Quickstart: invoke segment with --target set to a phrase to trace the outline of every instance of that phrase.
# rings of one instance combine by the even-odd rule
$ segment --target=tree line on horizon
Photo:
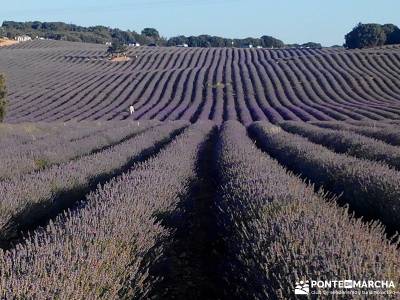
[[[26,22],[4,21],[0,29],[0,36],[4,36],[12,39],[20,35],[27,35],[33,38],[39,37],[40,38],[78,42],[105,44],[112,42],[126,45],[136,43],[143,45],[147,45],[152,44],[160,46],[176,46],[185,44],[189,47],[241,47],[251,45],[255,47],[260,46],[266,48],[281,48],[285,47],[296,48],[302,47],[313,48],[322,48],[321,44],[313,42],[309,42],[302,44],[286,44],[282,41],[272,36],[264,35],[259,38],[250,37],[242,39],[234,39],[208,35],[190,36],[186,36],[182,35],[169,38],[162,37],[156,29],[152,28],[145,28],[139,33],[135,31],[128,30],[124,31],[117,28],[111,28],[103,26],[95,26],[87,27],[59,22]],[[400,44],[400,30],[395,24],[385,24],[383,25],[371,23],[365,24],[359,22],[350,32],[345,35],[345,42],[343,46],[350,49],[372,47],[395,44]],[[334,47],[341,47],[339,44]]]
[[[255,47],[259,46],[267,48],[300,47],[318,48],[323,47],[318,43],[310,42],[302,44],[293,44],[287,45],[282,41],[274,37],[266,35],[259,38],[254,38],[250,37],[242,39],[234,39],[208,35],[190,36],[179,36],[168,38],[162,37],[156,29],[152,28],[145,28],[140,33],[128,30],[123,30],[101,26],[95,26],[87,27],[59,22],[41,22],[37,21],[31,22],[26,22],[4,21],[0,29],[0,35],[13,39],[20,35],[27,35],[33,38],[39,37],[40,38],[78,42],[105,44],[111,42],[123,44],[129,44],[138,43],[142,45],[155,44],[159,46],[176,46],[186,44],[190,47],[239,47],[251,45]]]
[[[382,25],[374,23],[362,24],[364,23],[358,23],[345,37],[345,47],[350,49],[374,47],[386,45],[400,44],[400,29],[396,25],[392,24],[386,24]]]
[[[24,22],[4,21],[0,29],[0,34],[8,38],[13,39],[18,36],[22,35],[26,35],[32,38],[40,38],[78,42],[103,44],[110,42],[114,39],[118,40],[122,43],[126,44],[135,43],[146,44],[153,43],[157,40],[162,40],[156,30],[151,28],[146,28],[140,33],[128,30],[126,31],[98,25],[98,26],[85,27],[72,24],[68,24],[61,22],[41,22],[37,21],[31,22]]]

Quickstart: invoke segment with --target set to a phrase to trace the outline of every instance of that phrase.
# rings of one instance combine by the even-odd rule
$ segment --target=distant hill
[[[208,35],[190,36],[180,36],[172,37],[168,39],[160,36],[159,32],[153,28],[145,28],[140,33],[128,30],[126,31],[115,28],[111,28],[103,26],[95,26],[87,27],[59,22],[41,22],[37,21],[29,22],[4,21],[0,29],[0,36],[4,36],[13,39],[18,36],[23,35],[27,35],[34,39],[35,37],[56,40],[90,43],[105,44],[113,40],[117,40],[122,43],[127,44],[139,43],[143,45],[154,44],[161,46],[176,46],[185,44],[189,47],[259,47],[272,48],[295,47],[320,48],[321,44],[309,42],[304,44],[285,45],[283,41],[271,36],[265,35],[259,38],[250,37],[242,39],[234,39]]]
[[[68,24],[61,22],[41,22],[37,21],[29,22],[24,22],[4,21],[0,30],[0,34],[12,39],[20,35],[27,35],[33,38],[39,37],[48,39],[90,43],[104,44],[115,39],[127,44],[136,42],[143,44],[154,43],[159,37],[152,36],[138,33],[134,31],[124,31],[119,29],[115,29],[103,26],[99,26],[85,27],[72,24]]]
[[[84,120],[120,120],[128,118],[138,120],[156,119],[161,121],[176,120],[189,120],[193,122],[210,119],[219,124],[229,120],[238,120],[247,126],[255,121],[264,120],[277,124],[286,120],[300,121],[367,120],[378,121],[383,119],[400,120],[400,78],[395,71],[400,64],[400,45],[351,50],[341,48],[303,49],[287,48],[275,49],[207,48],[150,47],[129,47],[126,54],[129,59],[122,61],[111,61],[106,54],[107,45],[61,41],[35,40],[0,48],[0,70],[7,77],[8,103],[6,122],[15,123],[24,122]],[[131,117],[129,108],[133,105],[136,112]]]

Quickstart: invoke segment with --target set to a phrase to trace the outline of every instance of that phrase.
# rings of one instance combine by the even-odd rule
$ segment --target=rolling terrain
[[[111,62],[105,58],[106,47],[101,45],[37,40],[0,49],[0,69],[7,76],[10,102],[7,122],[38,121],[99,120],[120,120],[130,118],[128,111],[129,105],[134,105],[136,112],[132,118],[139,120],[156,119],[161,121],[174,120],[186,120],[192,122],[209,119],[218,124],[228,120],[236,120],[248,126],[251,122],[264,120],[275,124],[284,121],[327,121],[351,119],[356,120],[366,119],[375,120],[400,118],[400,75],[397,71],[400,66],[400,47],[394,46],[362,50],[347,50],[331,48],[315,49],[268,49],[144,47],[130,48],[128,55],[132,60],[125,62]]]
[[[146,121],[39,123],[0,125],[0,293],[2,299],[211,299],[292,299],[296,281],[311,278],[354,278],[400,281],[400,259],[398,238],[390,238],[400,227],[398,216],[400,209],[400,134],[398,121],[364,122],[283,122],[279,127],[265,121],[254,122],[247,128],[237,121],[228,121],[218,128],[214,122],[160,121]],[[373,299],[398,299],[398,293],[380,295]],[[331,299],[345,299],[340,295]]]
[[[0,299],[257,299],[294,299],[297,282],[309,280],[353,280],[394,281],[395,288],[381,289],[372,299],[399,299],[400,267],[400,78],[400,46],[394,46],[362,50],[324,49],[265,49],[136,47],[128,49],[129,62],[111,62],[105,55],[106,46],[56,41],[34,41],[0,48],[0,70],[7,78],[9,107],[6,123],[0,123]],[[328,299],[355,299],[354,295],[334,294]],[[132,117],[128,112],[130,104],[136,109]]]

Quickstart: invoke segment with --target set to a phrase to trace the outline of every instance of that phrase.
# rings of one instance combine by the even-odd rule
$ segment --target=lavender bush
[[[385,237],[382,226],[377,223],[366,224],[350,216],[345,209],[339,208],[320,193],[315,194],[312,186],[308,186],[300,179],[287,171],[274,160],[259,150],[247,136],[245,128],[238,122],[230,121],[223,124],[217,147],[217,163],[219,182],[218,197],[220,228],[225,239],[227,253],[220,267],[227,284],[227,299],[294,299],[295,281],[312,279],[330,280],[342,278],[375,279],[400,280],[400,257],[395,244],[391,245]],[[344,299],[341,295],[333,295],[331,299]],[[379,249],[379,259],[377,259],[377,249]]]
[[[39,172],[31,173],[23,176],[0,182],[0,241],[13,238],[19,229],[39,221],[60,206],[70,206],[80,191],[85,191],[92,181],[99,177],[115,173],[131,161],[141,156],[144,152],[148,152],[156,147],[162,142],[168,140],[178,130],[187,125],[185,121],[176,121],[159,126],[103,151],[63,164],[54,166]]]
[[[310,180],[318,186],[322,186],[337,195],[341,195],[340,200],[347,203],[359,214],[367,217],[378,218],[384,223],[398,230],[400,226],[398,215],[400,211],[400,173],[381,163],[369,161],[335,153],[324,147],[313,143],[302,137],[288,133],[277,127],[272,126],[268,123],[256,122],[250,126],[250,133],[255,136],[260,146],[273,157],[288,168]]]
[[[321,128],[306,123],[292,122],[285,122],[280,124],[283,129],[291,133],[298,134],[315,143],[320,144],[336,152],[343,153],[352,156],[369,160],[373,160],[383,162],[399,170],[400,170],[400,148],[372,138],[369,138],[359,134],[347,131],[340,131]]]
[[[31,142],[47,138],[47,137],[59,135],[64,136],[66,133],[80,131],[89,126],[93,130],[94,128],[99,129],[107,122],[84,122],[76,123],[78,122],[52,123],[37,122],[33,123],[24,123],[14,124],[0,123],[0,149],[6,148],[9,144],[22,145]]]
[[[162,249],[162,244],[169,239],[169,232],[156,222],[155,215],[175,208],[181,197],[188,192],[189,184],[195,174],[195,165],[199,148],[213,127],[213,123],[194,124],[187,129],[156,156],[135,166],[127,173],[113,180],[88,196],[87,205],[79,210],[67,213],[48,225],[46,229],[35,232],[25,243],[10,251],[0,253],[0,296],[7,298],[64,299],[97,299],[146,298],[149,287],[156,279],[148,277],[149,262],[143,258],[150,252],[156,257]],[[155,135],[156,131],[167,131],[161,127],[147,135]],[[146,144],[146,139],[140,140]],[[170,130],[173,125],[167,126]],[[147,140],[154,139],[148,136]]]
[[[117,143],[140,132],[149,126],[158,124],[156,122],[144,121],[141,126],[137,126],[137,122],[120,122],[119,124],[112,122],[99,128],[90,128],[83,130],[76,130],[66,134],[53,136],[43,139],[22,145],[17,145],[14,143],[10,143],[7,148],[3,149],[0,154],[0,179],[6,179],[26,173],[42,169],[51,165],[62,163],[67,161]]]
[[[354,132],[363,135],[380,140],[395,146],[400,146],[400,133],[399,129],[394,126],[383,127],[379,126],[370,126],[372,127],[364,126],[359,126],[347,124],[340,122],[311,122],[311,123],[320,127],[333,129],[338,130],[345,130]]]

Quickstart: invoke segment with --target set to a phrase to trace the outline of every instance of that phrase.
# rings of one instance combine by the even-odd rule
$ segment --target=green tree
[[[265,36],[265,35],[260,38],[261,40],[261,45],[266,48],[281,48],[285,46],[283,42],[284,41],[282,41],[271,36]]]
[[[345,36],[345,47],[352,49],[358,48],[362,48],[380,46],[385,44],[386,39],[386,35],[381,25],[377,24],[365,24],[359,23],[355,28]]]
[[[167,46],[175,46],[184,44],[188,44],[188,38],[187,38],[184,36],[177,36],[170,38],[167,42]]]
[[[400,44],[400,29],[397,29],[391,34],[390,39],[390,43],[393,44]]]
[[[392,24],[386,24],[382,25],[383,32],[385,32],[386,38],[385,44],[396,44],[400,43],[400,30],[396,25]]]
[[[0,122],[2,122],[4,120],[6,113],[7,100],[6,99],[6,89],[4,76],[0,74]]]
[[[240,46],[244,46],[251,45],[255,47],[260,46],[261,46],[261,40],[256,38],[249,37],[247,38],[241,39]]]
[[[115,56],[126,55],[127,50],[127,46],[119,41],[118,39],[114,39],[112,42],[111,46],[107,49],[107,53],[112,56]]]
[[[143,35],[147,37],[148,37],[152,38],[156,40],[160,38],[159,32],[156,29],[152,28],[144,28],[141,33]]]
[[[322,45],[319,43],[312,42],[308,42],[306,43],[305,43],[301,45],[302,47],[315,48],[322,48]]]

